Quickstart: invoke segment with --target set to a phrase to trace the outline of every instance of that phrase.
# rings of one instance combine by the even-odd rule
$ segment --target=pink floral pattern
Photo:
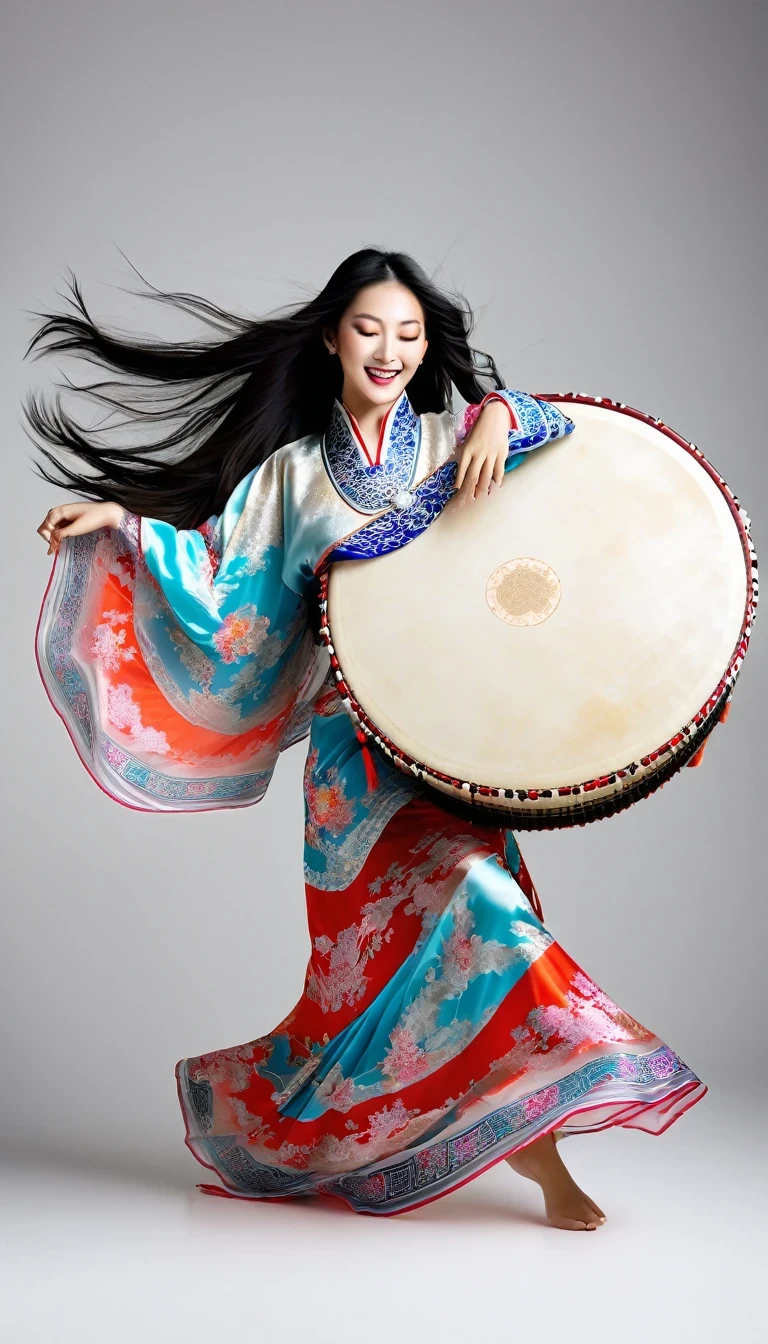
[[[109,722],[115,727],[130,734],[132,743],[143,750],[164,755],[171,750],[165,732],[143,725],[140,709],[136,703],[130,687],[122,682],[116,685],[110,685],[107,690],[107,713]]]
[[[127,626],[130,619],[128,614],[115,611],[103,611],[103,621],[93,627],[91,646],[91,655],[104,671],[117,671],[123,663],[133,660],[135,656],[134,650],[127,643]]]
[[[583,972],[577,969],[573,975],[562,1006],[555,1004],[537,1006],[530,1010],[524,1024],[515,1028],[511,1034],[516,1043],[505,1055],[492,1062],[491,1074],[501,1070],[516,1073],[523,1069],[532,1074],[549,1070],[555,1065],[570,1061],[582,1050],[601,1045],[655,1040],[653,1033],[624,1011]]]
[[[231,663],[242,657],[256,653],[266,638],[270,622],[266,616],[259,616],[253,604],[248,604],[227,615],[223,620],[219,629],[213,636],[213,642],[224,663]]]
[[[306,843],[319,845],[318,830],[324,830],[334,836],[341,835],[351,824],[355,811],[355,803],[346,795],[346,787],[337,765],[324,770],[318,781],[318,768],[319,752],[314,748],[308,754],[305,770],[305,799],[307,816],[306,829]]]

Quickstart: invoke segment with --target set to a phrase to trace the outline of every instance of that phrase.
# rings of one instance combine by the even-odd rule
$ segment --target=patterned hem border
[[[100,729],[92,694],[73,658],[72,649],[87,591],[89,567],[100,532],[66,540],[55,555],[36,625],[35,648],[38,671],[52,707],[63,722],[83,766],[96,785],[114,801],[134,811],[177,814],[256,804],[264,797],[274,768],[226,776],[187,777],[168,774],[145,765]],[[285,740],[286,746],[308,734],[311,711]]]
[[[219,1175],[226,1187],[199,1185],[206,1192],[248,1199],[273,1199],[315,1194],[342,1199],[353,1211],[381,1216],[409,1211],[453,1191],[518,1149],[556,1129],[563,1136],[616,1126],[633,1127],[658,1135],[664,1131],[709,1090],[670,1047],[664,1045],[643,1056],[624,1053],[600,1056],[560,1079],[484,1116],[460,1133],[431,1142],[401,1158],[395,1157],[334,1178],[263,1164],[253,1159],[236,1135],[192,1136],[189,1123],[191,1116],[203,1131],[212,1121],[212,1097],[209,1084],[196,1084],[187,1079],[184,1059],[176,1067],[178,1093],[186,1130],[185,1142],[198,1161]],[[608,1113],[593,1125],[568,1128],[569,1119],[594,1109]],[[662,1124],[654,1128],[639,1121],[667,1115]]]

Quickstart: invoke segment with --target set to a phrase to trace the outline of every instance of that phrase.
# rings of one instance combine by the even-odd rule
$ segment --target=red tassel
[[[688,762],[688,767],[694,768],[699,766],[701,764],[708,739],[705,739],[703,743],[694,755]]]
[[[357,739],[360,743],[364,762],[366,781],[368,791],[374,791],[378,786],[379,781],[375,761],[368,742],[367,736],[361,728],[357,727],[355,731]]]

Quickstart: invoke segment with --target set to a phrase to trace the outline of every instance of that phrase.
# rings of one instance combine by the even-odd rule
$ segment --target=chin
[[[362,394],[371,402],[377,404],[389,404],[400,396],[405,387],[404,381],[399,377],[393,384],[378,386],[370,380],[364,371],[358,387]]]

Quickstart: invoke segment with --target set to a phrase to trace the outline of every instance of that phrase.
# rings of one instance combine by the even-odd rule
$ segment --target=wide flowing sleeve
[[[300,580],[286,569],[282,466],[271,458],[242,481],[221,513],[196,529],[180,530],[165,522],[124,512],[120,527],[64,539],[55,558],[38,625],[36,647],[40,673],[55,709],[62,717],[80,757],[96,782],[120,804],[151,811],[188,811],[249,805],[263,798],[280,751],[308,734],[314,698],[326,672],[326,656],[314,638]]]
[[[468,435],[480,413],[489,400],[500,400],[506,405],[510,416],[510,426],[508,434],[508,454],[505,464],[505,473],[518,466],[532,449],[571,433],[575,427],[573,420],[546,400],[518,390],[504,388],[489,392],[479,403],[467,406],[454,417],[454,421],[457,445],[461,445]]]

